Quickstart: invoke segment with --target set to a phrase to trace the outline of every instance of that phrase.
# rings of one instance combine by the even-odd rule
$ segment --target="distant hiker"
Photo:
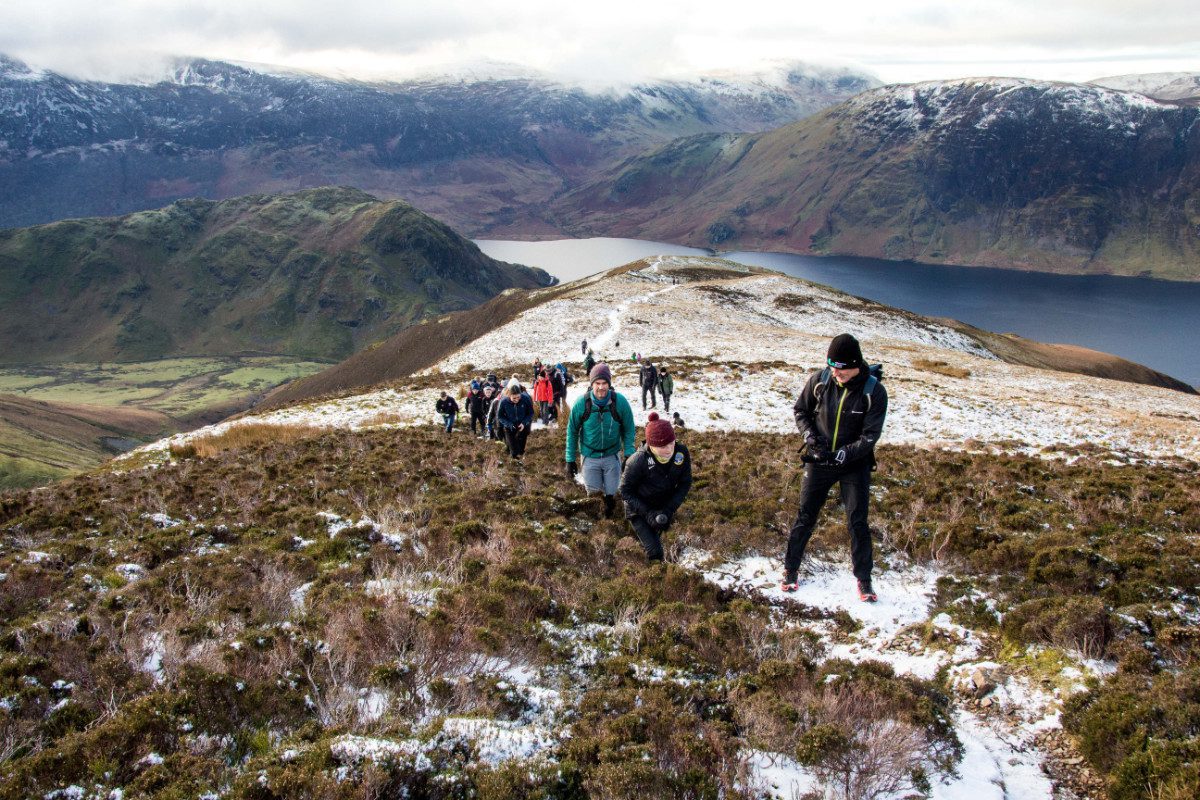
[[[502,431],[499,425],[498,418],[499,407],[503,397],[503,392],[497,390],[493,391],[491,386],[489,385],[484,387],[485,397],[489,397],[489,402],[486,421],[489,437],[494,440],[501,441],[503,437]]]
[[[669,412],[670,399],[673,392],[673,379],[665,366],[659,373],[659,389],[664,401],[664,411]]]
[[[847,333],[833,338],[827,353],[827,367],[811,376],[794,405],[794,417],[807,448],[798,515],[791,529],[786,552],[781,589],[786,592],[797,591],[798,572],[806,547],[830,488],[839,482],[850,534],[852,562],[860,599],[870,602],[878,600],[871,583],[872,549],[868,519],[870,477],[875,465],[874,448],[881,434],[887,410],[888,395],[880,380],[878,367],[867,368],[859,342]]]
[[[533,419],[533,403],[528,394],[524,392],[519,384],[514,382],[510,386],[505,397],[499,404],[497,419],[502,430],[509,455],[516,460],[523,457],[529,432]]]
[[[533,367],[533,379],[534,383],[541,374],[544,368],[542,363],[539,358],[534,361]]]
[[[485,387],[490,386],[495,394],[500,394],[503,389],[503,384],[498,379],[495,373],[489,373],[486,380],[483,385]]]
[[[539,418],[543,425],[549,425],[550,409],[554,400],[554,391],[553,384],[547,370],[543,368],[533,386],[533,400],[537,403]]]
[[[567,387],[573,380],[563,364],[559,362],[554,368],[550,375],[553,392],[553,417],[556,419],[560,411],[564,406],[565,402]]]
[[[592,368],[595,364],[596,360],[591,349],[589,347],[583,360],[583,369],[584,373],[590,374]]]
[[[583,338],[581,346],[581,354],[587,354],[588,350],[587,340]]]
[[[625,505],[627,519],[634,530],[650,561],[663,560],[662,534],[669,529],[678,510],[686,498],[692,483],[692,463],[687,448],[678,442],[671,424],[652,411],[645,427],[646,445],[627,460],[620,486],[620,493]]]
[[[573,480],[578,471],[577,456],[582,454],[583,480],[589,495],[598,492],[603,494],[604,516],[611,517],[615,508],[615,495],[619,488],[623,458],[634,454],[635,423],[629,401],[611,387],[612,376],[608,365],[602,362],[594,366],[589,375],[589,390],[572,405],[567,427],[565,459],[568,476]]]
[[[486,436],[486,416],[490,393],[486,394],[484,389],[478,381],[472,381],[466,399],[466,406],[470,416],[472,433],[478,437]]]
[[[642,392],[642,402],[643,410],[647,410],[646,401],[647,393],[649,393],[651,408],[656,408],[656,393],[658,386],[658,380],[659,374],[657,368],[655,368],[651,361],[646,360],[639,370],[639,381]]]
[[[678,411],[673,412],[672,420],[672,424],[675,429],[680,430],[685,430],[685,424]]]
[[[436,411],[442,415],[446,434],[452,433],[456,417],[459,411],[459,407],[456,400],[444,391],[442,391],[439,399],[435,405]]]

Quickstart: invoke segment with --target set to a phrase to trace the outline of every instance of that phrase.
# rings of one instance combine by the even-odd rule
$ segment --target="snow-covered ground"
[[[467,362],[486,373],[492,365],[579,362],[582,338],[614,369],[614,385],[631,399],[639,424],[644,423],[633,353],[678,365],[673,406],[694,430],[793,432],[791,405],[834,334],[849,330],[861,340],[869,361],[884,363],[890,405],[884,441],[955,448],[995,447],[1034,453],[1087,444],[1109,449],[1115,457],[1176,457],[1200,461],[1200,398],[1164,389],[1009,365],[953,329],[905,312],[894,311],[797,279],[695,257],[654,258],[640,271],[581,279],[568,292],[469,344],[424,373],[435,385],[427,389],[392,389],[249,416],[160,442],[146,449],[165,457],[167,445],[248,423],[352,428],[440,423],[433,406],[441,388],[457,389]],[[806,568],[800,593],[785,595],[778,590],[779,564],[762,556],[723,563],[700,551],[688,551],[681,563],[731,591],[765,597],[775,605],[796,603],[849,615],[861,625],[853,634],[816,623],[830,657],[888,662],[896,672],[929,680],[944,669],[960,697],[954,722],[965,753],[956,775],[935,782],[931,796],[945,800],[1054,797],[1036,741],[1039,734],[1058,727],[1063,694],[1087,674],[1109,668],[1081,661],[1051,689],[988,661],[979,636],[941,615],[929,617],[938,570],[893,559],[883,565],[875,581],[880,603],[859,602],[846,564],[812,560]],[[530,709],[517,723],[464,717],[443,720],[440,737],[471,741],[479,758],[488,762],[539,757],[561,736],[564,703],[556,676],[509,664],[494,669]],[[820,788],[818,778],[784,754],[747,751],[755,783],[768,797],[791,798]],[[567,669],[583,674],[626,633],[621,623],[545,629],[573,655]],[[333,756],[344,764],[375,757],[423,758],[425,744],[345,736],[335,743]],[[430,602],[442,578],[432,573],[381,577],[363,588],[372,593],[402,592]],[[673,269],[715,267],[738,270],[732,278],[690,282],[671,277]],[[371,519],[345,520],[328,513],[324,518],[330,537],[351,526],[381,527]],[[968,378],[950,378],[921,367],[922,361],[939,361],[970,371]],[[648,664],[645,679],[687,681],[687,676],[661,674]],[[156,643],[148,642],[147,671],[156,671]],[[578,380],[569,398],[581,396],[586,380]],[[980,675],[988,675],[986,692],[979,689]]]
[[[744,276],[721,280],[672,283],[672,269],[711,266],[730,268],[730,262],[687,256],[665,256],[639,271],[581,279],[569,293],[536,307],[457,351],[424,374],[445,374],[445,388],[457,389],[460,366],[473,363],[481,374],[497,364],[579,362],[582,338],[614,369],[614,386],[632,399],[639,424],[645,423],[632,353],[688,364],[677,376],[672,406],[693,430],[794,432],[791,406],[808,375],[822,363],[829,338],[847,330],[859,338],[869,361],[883,363],[890,404],[883,442],[954,448],[996,447],[1033,453],[1086,444],[1105,448],[1120,456],[1173,457],[1200,461],[1200,397],[1154,387],[1006,364],[964,335],[934,321],[874,304],[793,277],[744,271]],[[233,424],[260,423],[358,429],[389,425],[435,424],[434,405],[441,387],[422,389],[389,389],[322,403],[306,404],[223,423],[152,444],[143,450],[164,452],[169,444],[220,432]],[[920,364],[939,361],[970,372],[967,378],[947,377]],[[578,380],[568,395],[572,400],[584,390],[584,380]]]

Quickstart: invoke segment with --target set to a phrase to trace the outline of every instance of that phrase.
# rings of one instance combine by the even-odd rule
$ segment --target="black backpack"
[[[868,376],[863,386],[862,391],[866,399],[867,405],[866,411],[870,411],[872,399],[872,394],[876,386],[883,379],[883,368],[881,363],[868,366]],[[832,377],[832,368],[826,367],[821,373],[817,384],[814,388],[814,395],[818,403]]]

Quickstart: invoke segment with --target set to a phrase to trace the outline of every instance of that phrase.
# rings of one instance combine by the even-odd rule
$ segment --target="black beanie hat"
[[[864,366],[864,362],[859,342],[851,334],[846,333],[836,336],[831,342],[827,354],[827,364],[832,367],[850,369],[856,367],[860,368]]]

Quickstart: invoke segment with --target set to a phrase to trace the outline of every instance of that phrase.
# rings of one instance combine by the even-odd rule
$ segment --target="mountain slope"
[[[478,304],[505,288],[545,286],[552,280],[545,272],[493,261],[447,227],[398,201],[383,202],[354,189],[320,189],[279,196],[253,196],[224,201],[189,200],[120,218],[82,219],[0,232],[0,358],[5,363],[140,360],[176,355],[284,354],[319,359],[338,359],[425,317]]]
[[[169,80],[150,85],[101,84],[33,71],[19,61],[0,59],[0,225],[28,225],[68,217],[118,214],[160,206],[182,197],[220,198],[325,185],[352,185],[382,197],[402,197],[473,236],[511,217],[515,208],[547,198],[583,175],[681,135],[718,130],[766,130],[800,118],[878,83],[858,73],[793,64],[781,66],[777,74],[652,83],[599,93],[537,77],[427,79],[403,83],[369,84],[290,74],[276,74],[204,60],[182,62]]]
[[[1195,206],[1200,186],[1200,109],[1158,103],[1139,95],[1094,87],[1012,80],[980,79],[883,88],[865,93],[807,120],[762,135],[708,135],[683,139],[622,165],[604,178],[570,193],[552,205],[547,219],[572,233],[661,239],[696,246],[864,256],[1075,273],[1140,275],[1183,280],[1200,280],[1200,221]]]

